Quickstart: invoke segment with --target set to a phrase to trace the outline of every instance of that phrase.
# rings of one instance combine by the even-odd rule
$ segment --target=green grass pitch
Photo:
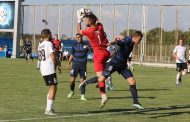
[[[63,70],[63,74],[58,74],[58,82],[59,80],[58,90],[54,106],[58,116],[53,117],[45,116],[44,111],[46,104],[46,99],[47,89],[41,76],[39,70],[35,70],[36,64],[31,62],[27,63],[26,64],[24,59],[0,59],[0,121],[20,121],[43,122],[108,122],[186,122],[190,122],[190,76],[186,75],[183,79],[183,84],[177,89],[175,85],[175,77],[176,73],[175,69],[162,68],[158,68],[135,66],[134,75],[137,81],[137,85],[140,103],[147,109],[144,111],[136,111],[132,109],[132,100],[129,88],[128,82],[115,72],[113,76],[114,91],[106,92],[109,98],[108,102],[103,110],[99,110],[100,99],[99,90],[95,86],[96,84],[88,86],[86,96],[89,101],[80,101],[80,92],[78,88],[79,81],[76,82],[75,95],[70,99],[66,98],[69,92],[69,71]],[[92,63],[88,63],[88,78],[94,76],[93,67]],[[61,63],[65,70],[66,62]]]

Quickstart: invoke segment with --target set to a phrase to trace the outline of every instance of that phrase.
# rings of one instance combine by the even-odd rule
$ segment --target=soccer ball
[[[82,8],[77,11],[77,13],[80,15],[77,15],[83,18],[87,15],[93,14],[91,10],[86,8]]]

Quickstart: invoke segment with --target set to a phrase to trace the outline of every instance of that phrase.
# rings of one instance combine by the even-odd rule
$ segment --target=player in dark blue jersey
[[[136,81],[133,76],[132,72],[128,69],[127,62],[129,56],[133,49],[135,44],[139,44],[142,39],[143,35],[140,31],[137,31],[133,33],[132,36],[128,36],[124,37],[123,36],[119,36],[114,40],[116,41],[110,42],[110,45],[117,44],[120,48],[118,52],[114,55],[108,63],[106,68],[104,71],[102,76],[98,77],[93,77],[92,79],[84,81],[83,83],[79,85],[79,89],[84,86],[88,84],[95,83],[99,81],[103,81],[109,77],[112,73],[116,71],[120,74],[127,80],[128,80],[130,86],[130,90],[133,98],[133,107],[136,109],[144,109],[140,104],[138,101],[138,96],[136,88]],[[99,107],[102,107],[106,104],[103,105]]]
[[[70,65],[72,61],[72,67],[70,77],[71,75],[70,85],[70,89],[71,91],[69,95],[68,94],[68,98],[70,98],[74,95],[75,83],[76,78],[79,73],[80,77],[80,82],[82,83],[86,78],[86,73],[87,57],[88,49],[88,45],[84,43],[82,38],[84,37],[80,34],[76,34],[76,39],[78,42],[76,46],[75,44],[72,48],[72,53],[69,59],[68,66],[67,64],[67,69],[70,69]],[[86,100],[85,97],[85,86],[82,86],[81,91],[81,100]]]
[[[29,58],[31,58],[31,59],[33,63],[32,50],[32,45],[31,40],[30,42],[28,38],[27,37],[24,45],[25,55],[26,63],[27,63]]]

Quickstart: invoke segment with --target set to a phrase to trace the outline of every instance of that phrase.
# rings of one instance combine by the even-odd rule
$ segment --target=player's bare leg
[[[46,115],[56,115],[54,112],[53,107],[53,103],[55,99],[57,89],[57,85],[51,85],[50,87],[49,85],[49,90],[47,96],[47,104],[45,112]]]

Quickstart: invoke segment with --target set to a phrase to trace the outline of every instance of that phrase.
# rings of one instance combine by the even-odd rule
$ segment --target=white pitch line
[[[38,118],[30,118],[22,119],[8,120],[0,120],[0,122],[10,122],[25,121],[39,120],[52,119],[64,118],[68,118],[83,117],[95,116],[104,115],[115,115],[122,114],[127,112],[128,113],[132,113],[129,111],[124,111],[120,112],[107,112],[103,113],[102,111],[102,113],[88,114],[77,114],[73,115],[61,116],[54,116],[50,117]]]

